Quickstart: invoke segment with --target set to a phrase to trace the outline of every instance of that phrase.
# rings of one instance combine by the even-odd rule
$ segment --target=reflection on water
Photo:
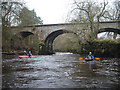
[[[2,85],[3,83],[3,88],[119,88],[119,78],[120,80],[119,71],[119,65],[120,59],[115,58],[109,59],[103,59],[99,62],[101,63],[97,62],[97,63],[93,61],[89,62],[85,62],[84,60],[80,61],[77,59],[81,56],[77,54],[67,53],[57,53],[53,55],[40,55],[36,56],[39,58],[31,59],[33,58],[27,59],[20,59],[16,57],[11,59],[3,59],[3,78]]]

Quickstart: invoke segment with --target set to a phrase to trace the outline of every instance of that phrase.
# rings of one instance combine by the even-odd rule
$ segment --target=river
[[[120,88],[119,82],[120,80],[119,71],[120,65],[119,67],[120,59],[116,58],[112,58],[108,59],[109,58],[103,58],[102,57],[101,62],[99,65],[92,63],[86,62],[82,62],[78,60],[79,57],[83,57],[78,54],[66,53],[55,53],[57,54],[49,55],[35,55],[38,57],[34,59],[31,58],[27,59],[19,59],[18,57],[14,57],[10,58],[9,55],[7,58],[3,58],[2,63],[2,87],[5,88]]]

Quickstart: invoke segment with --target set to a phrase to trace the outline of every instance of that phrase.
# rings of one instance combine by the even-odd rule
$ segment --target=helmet
[[[24,52],[26,52],[25,50]]]
[[[92,52],[89,52],[89,54],[92,54]]]

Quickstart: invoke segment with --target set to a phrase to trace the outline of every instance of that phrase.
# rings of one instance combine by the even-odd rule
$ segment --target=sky
[[[26,4],[27,5],[29,9],[34,9],[37,14],[37,16],[40,16],[43,21],[43,24],[49,24],[64,23],[65,21],[71,6],[73,2],[73,0],[25,0]]]
[[[34,9],[37,14],[37,16],[40,16],[43,21],[43,24],[54,24],[61,23],[65,23],[66,20],[68,15],[70,14],[70,11],[73,4],[73,0],[23,0],[25,1],[27,6],[30,10]],[[107,0],[110,2],[111,2],[115,0]],[[103,0],[98,0],[99,2]]]

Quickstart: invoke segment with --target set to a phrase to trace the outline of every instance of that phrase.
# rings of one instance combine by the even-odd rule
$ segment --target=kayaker
[[[31,57],[32,55],[31,51],[29,51],[28,56]]]
[[[92,52],[89,52],[89,54],[86,58],[87,60],[90,59],[88,60],[93,60],[94,59],[94,55],[93,57]]]
[[[23,52],[27,55],[28,55],[26,51]]]

